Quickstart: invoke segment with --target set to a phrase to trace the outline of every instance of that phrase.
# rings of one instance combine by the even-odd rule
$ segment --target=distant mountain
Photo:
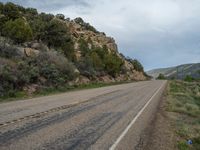
[[[165,68],[156,69],[148,71],[147,70],[147,74],[155,78],[158,77],[159,74],[163,74],[166,78],[170,79],[173,78],[178,79],[176,78],[180,79],[184,79],[187,75],[194,77],[192,78],[200,78],[200,63],[196,63],[192,64],[186,64],[173,67]]]

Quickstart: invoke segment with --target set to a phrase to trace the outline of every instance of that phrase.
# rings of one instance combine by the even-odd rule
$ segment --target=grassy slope
[[[186,75],[190,75],[194,77],[195,78],[199,78],[200,76],[199,72],[200,68],[200,63],[195,63],[197,64],[186,64],[174,67],[164,68],[151,70],[146,73],[149,74],[151,76],[155,77],[155,78],[161,73],[170,78],[175,77],[175,78],[178,77],[180,79],[184,79]],[[178,71],[178,76],[177,73],[177,69]]]
[[[172,123],[172,125],[177,136],[177,145],[178,149],[183,150],[200,150],[200,82],[192,82],[174,81],[170,81],[169,84],[167,94],[167,111],[169,112],[170,120]],[[186,141],[190,139],[194,142],[193,143],[192,145],[188,145]]]

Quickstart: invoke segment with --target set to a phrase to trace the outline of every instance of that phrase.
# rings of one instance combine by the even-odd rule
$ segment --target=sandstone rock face
[[[35,49],[29,48],[24,48],[24,52],[27,57],[31,57],[38,56],[38,55],[40,52],[40,51]]]
[[[124,63],[125,73],[121,72],[118,76],[115,77],[105,74],[101,76],[97,76],[92,79],[90,79],[87,77],[80,75],[76,80],[71,83],[74,84],[87,84],[94,81],[97,82],[110,83],[115,82],[135,80],[135,81],[142,80],[146,80],[146,78],[142,72],[139,72],[135,70],[133,64],[126,60],[124,56],[120,54],[119,54],[117,45],[112,37],[107,37],[104,33],[91,31],[92,30],[87,30],[82,26],[73,21],[67,20],[63,21],[65,22],[71,34],[73,42],[74,42],[74,47],[76,59],[79,60],[81,59],[82,55],[80,48],[79,41],[80,39],[84,39],[88,44],[88,49],[92,49],[93,45],[95,47],[99,47],[104,48],[102,47],[106,46],[109,52],[115,53],[118,57],[122,59]],[[29,57],[37,57],[41,51],[51,51],[45,44],[38,41],[34,41],[30,42],[24,43],[24,47],[18,48],[19,53],[24,56]],[[34,85],[30,87],[26,87],[25,90],[29,92],[34,92]],[[42,85],[46,82],[45,79],[41,78],[40,81]],[[78,74],[80,74],[79,70],[75,69],[74,71]]]
[[[112,37],[107,37],[105,33],[99,32],[95,32],[90,30],[86,30],[83,26],[84,23],[79,24],[75,22],[77,21],[71,20],[73,21],[67,20],[69,21],[65,21],[71,33],[73,41],[74,41],[74,43],[75,55],[78,61],[82,56],[81,57],[81,52],[79,42],[80,39],[83,39],[88,42],[88,48],[92,50],[92,46],[97,47],[101,47],[102,49],[104,45],[105,46],[107,47],[109,52],[116,53],[116,55],[122,59],[124,63],[124,67],[126,71],[126,73],[125,74],[121,74],[114,78],[107,75],[99,77],[97,77],[96,81],[108,83],[117,81],[136,80],[146,80],[146,78],[142,72],[137,72],[134,68],[133,64],[128,61],[122,56],[118,53],[118,49],[117,45]],[[87,79],[82,77],[81,82],[87,83],[89,79],[87,77]]]
[[[142,81],[147,79],[146,78],[142,72],[134,71],[133,70],[132,79],[133,80],[138,81]]]
[[[134,66],[129,62],[125,60],[124,62],[124,66],[125,66],[127,70],[132,71],[134,70]]]
[[[102,76],[98,78],[98,81],[101,82],[106,83],[110,83],[115,82],[115,79],[112,77],[108,75],[104,76]]]
[[[79,51],[76,51],[75,56],[77,60],[80,60],[81,56],[81,51],[77,50]]]
[[[33,85],[28,85],[23,88],[24,91],[29,95],[31,95],[36,92],[39,88],[40,87],[36,84],[31,84]]]
[[[87,77],[83,76],[79,76],[76,80],[75,83],[78,84],[87,84],[91,82]]]
[[[72,32],[73,38],[75,42],[76,43],[74,47],[75,47],[75,50],[77,50],[79,46],[77,45],[77,41],[81,38],[82,38],[87,41],[89,39],[90,39],[92,43],[93,43],[95,47],[101,47],[101,49],[104,45],[111,51],[116,52],[118,51],[117,44],[116,44],[114,39],[110,37],[108,37],[103,33],[95,33],[92,31],[86,30],[80,25],[72,21],[68,21],[70,22],[66,22],[66,24],[70,30],[71,34]],[[87,45],[89,46],[87,47],[91,49],[91,45]]]

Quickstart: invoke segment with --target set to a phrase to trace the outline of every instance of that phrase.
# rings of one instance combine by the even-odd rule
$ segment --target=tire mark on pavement
[[[134,106],[135,105],[127,105],[129,106],[125,108],[119,112],[112,112],[102,113],[100,116],[99,114],[91,119],[90,120],[89,122],[85,122],[74,129],[70,130],[72,131],[67,131],[65,136],[58,138],[54,141],[44,144],[42,148],[41,146],[39,149],[43,149],[52,150],[50,149],[69,150],[73,149],[80,150],[89,149],[90,145],[91,146],[108,130],[118,121],[124,116],[132,110],[133,110]],[[127,103],[132,100],[130,99],[127,100],[122,102]],[[116,107],[122,104],[121,102],[114,107]],[[134,113],[132,117],[135,117],[136,113],[135,115]],[[123,124],[127,125],[129,122]],[[108,145],[108,149],[109,147],[111,145]],[[139,106],[142,107],[143,105]]]
[[[74,103],[65,105],[50,109],[45,111],[30,115],[23,117],[13,120],[2,123],[0,123],[0,128],[7,126],[11,124],[17,123],[22,121],[25,120],[33,118],[39,118],[50,113],[56,112],[67,109],[71,107],[73,107],[80,104],[86,103],[93,100],[95,98],[91,98],[91,99],[83,101],[78,101]],[[118,90],[108,93],[95,97],[96,98],[100,98],[98,97],[109,95],[120,91]]]
[[[110,112],[112,113],[103,113],[93,118],[88,122],[85,122],[79,126],[74,130],[68,133],[66,133],[66,135],[53,141],[54,142],[44,144],[41,149],[45,149],[52,150],[50,149],[67,150],[75,149],[78,150],[83,150],[87,149],[93,144],[111,127],[122,117],[122,113],[118,112],[119,113],[114,113]]]
[[[21,137],[23,137],[28,134],[32,133],[36,131],[51,125],[65,121],[71,118],[76,115],[81,113],[92,109],[97,106],[101,105],[105,103],[113,100],[117,98],[119,98],[118,99],[127,95],[130,91],[123,93],[122,92],[118,93],[116,93],[113,95],[109,95],[98,97],[95,100],[88,102],[66,109],[66,112],[60,113],[62,114],[57,114],[50,117],[44,119],[38,120],[35,122],[31,122],[24,125],[23,127],[17,128],[13,130],[7,131],[3,133],[0,133],[0,145],[3,145],[8,144],[14,140],[16,140]]]

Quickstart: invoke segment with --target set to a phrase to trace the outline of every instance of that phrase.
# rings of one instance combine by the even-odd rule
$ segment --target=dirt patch
[[[146,134],[148,134],[148,136],[146,135],[147,144],[145,144],[144,150],[177,150],[176,145],[176,137],[171,124],[170,121],[168,114],[165,110],[166,108],[166,93],[168,92],[165,92],[159,105],[157,113],[155,114],[155,118],[146,130]]]

